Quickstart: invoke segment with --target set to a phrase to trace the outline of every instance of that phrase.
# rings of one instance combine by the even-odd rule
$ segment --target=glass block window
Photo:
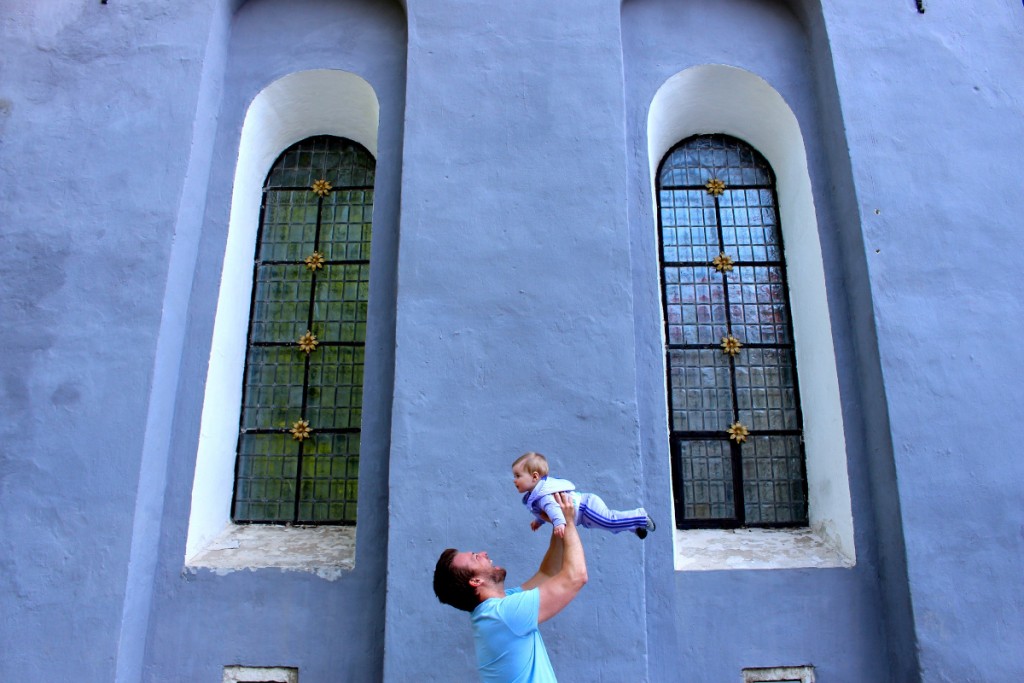
[[[349,140],[319,135],[302,141],[285,150],[274,164],[265,182],[256,250],[232,511],[233,521],[243,523],[355,524],[356,513],[375,160],[365,148]]]
[[[806,526],[808,519],[804,448],[786,276],[773,172],[766,160],[749,145],[725,135],[703,135],[687,139],[671,150],[661,164],[658,177],[659,234],[673,484],[678,528],[710,528]]]

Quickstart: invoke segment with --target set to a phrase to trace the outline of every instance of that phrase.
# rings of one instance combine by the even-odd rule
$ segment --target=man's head
[[[471,613],[482,600],[479,589],[487,590],[492,587],[502,588],[506,573],[503,568],[495,566],[485,552],[460,552],[450,547],[442,552],[435,568],[433,583],[434,591],[440,602]]]

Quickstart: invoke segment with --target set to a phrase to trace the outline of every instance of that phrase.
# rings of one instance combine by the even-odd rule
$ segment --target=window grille
[[[330,136],[316,136],[285,149],[273,166],[265,182],[256,249],[232,513],[235,523],[355,524],[357,487],[369,276],[371,225],[375,163],[369,152],[355,142]]]
[[[807,494],[802,427],[787,286],[773,172],[766,160],[749,145],[725,135],[703,135],[687,139],[668,152],[658,173],[659,234],[673,484],[678,528],[708,528],[805,526],[807,522]]]

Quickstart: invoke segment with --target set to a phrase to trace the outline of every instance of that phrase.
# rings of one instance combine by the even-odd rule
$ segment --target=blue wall
[[[203,228],[199,238],[183,357],[157,571],[146,640],[143,678],[156,681],[216,680],[225,664],[298,666],[302,680],[373,680],[381,677],[387,518],[388,437],[394,345],[395,256],[397,242],[406,38],[404,12],[399,4],[372,2],[333,3],[314,0],[286,4],[251,0],[231,16],[225,39],[223,78]],[[374,215],[374,284],[367,368],[356,567],[334,582],[313,575],[270,569],[219,574],[203,569],[182,571],[204,379],[207,366],[240,133],[247,107],[259,91],[280,77],[300,70],[335,68],[359,74],[373,86],[381,107]]]
[[[480,0],[337,1],[201,0],[167,9],[162,2],[50,2],[0,5],[0,318],[3,423],[0,486],[0,678],[30,680],[217,681],[225,664],[298,665],[302,681],[472,681],[473,653],[466,615],[436,604],[429,579],[441,548],[485,549],[517,579],[533,572],[547,540],[530,532],[509,477],[510,460],[528,448],[550,454],[556,474],[577,480],[621,507],[642,501],[659,521],[672,514],[645,119],[653,95],[667,78],[692,65],[720,62],[753,71],[782,93],[803,130],[822,246],[845,423],[858,564],[848,569],[675,572],[668,523],[648,538],[585,535],[592,580],[577,601],[542,630],[562,680],[737,681],[741,667],[813,663],[821,681],[1014,681],[1024,675],[1021,565],[1024,555],[1023,466],[1013,447],[1022,312],[1015,286],[1022,203],[1017,170],[1024,134],[1024,74],[1018,66],[1024,10],[1016,0],[975,3],[864,2],[739,0],[572,0],[497,3]],[[372,366],[368,367],[356,569],[336,581],[273,569],[218,574],[182,568],[198,435],[241,124],[253,96],[280,76],[314,67],[350,70],[371,83],[381,104],[375,219]]]
[[[837,239],[830,161],[843,162],[830,159],[822,131],[835,122],[826,117],[829,94],[818,81],[830,77],[826,55],[815,55],[812,24],[782,2],[691,2],[682,6],[649,0],[630,0],[623,5],[623,49],[626,68],[626,94],[633,155],[631,203],[634,274],[638,296],[637,337],[643,340],[638,353],[642,392],[651,395],[663,385],[659,292],[649,284],[658,281],[657,258],[650,232],[655,222],[651,207],[646,128],[648,106],[659,86],[674,73],[702,63],[727,64],[756,74],[777,90],[794,112],[804,137],[819,227],[842,395],[849,400],[860,392],[858,377],[868,373],[850,343],[849,308],[859,303],[848,298],[849,290]],[[733,679],[742,667],[814,663],[822,680],[862,681],[887,680],[896,667],[886,644],[901,645],[901,632],[886,633],[886,608],[880,594],[877,537],[871,506],[875,495],[867,483],[863,417],[854,400],[845,401],[846,445],[856,534],[857,564],[854,568],[755,571],[679,572],[670,577],[664,570],[666,559],[654,557],[648,562],[646,578],[659,595],[671,596],[673,637],[663,628],[650,630],[650,651],[682,650],[691,680],[723,681]],[[668,451],[661,426],[666,420],[663,406],[649,400],[641,408],[644,444],[650,459],[648,496],[671,486],[667,469]],[[652,680],[670,680],[679,663],[651,658]],[[912,680],[913,670],[894,675],[892,680]],[[789,262],[790,270],[802,264]]]
[[[391,506],[386,652],[389,680],[472,680],[473,653],[465,615],[439,607],[429,592],[430,576],[440,550],[449,546],[486,550],[521,581],[535,571],[548,539],[531,533],[510,479],[511,460],[527,449],[551,455],[555,473],[587,484],[620,507],[640,500],[642,464],[638,456],[631,292],[630,288],[621,63],[617,3],[575,0],[557,3],[470,3],[454,1],[409,6],[410,36],[405,145],[394,424],[391,460]],[[643,546],[637,539],[594,534],[586,539],[590,562],[596,567],[585,596],[559,617],[559,627],[545,632],[557,670],[570,680],[643,680],[645,676]],[[423,652],[449,652],[456,646],[449,668],[423,672]],[[429,515],[417,512],[424,500],[432,501]]]
[[[204,39],[212,20],[209,3],[198,2],[173,13],[154,3],[131,6],[54,2],[4,3],[0,55],[0,165],[3,293],[0,302],[2,324],[4,443],[0,457],[0,590],[5,616],[0,627],[0,678],[59,681],[72,669],[81,680],[113,680],[125,601],[138,487],[169,261],[185,188],[204,60]]]
[[[906,562],[923,679],[939,681],[996,680],[1020,677],[1024,662],[1018,648],[993,645],[1018,640],[1024,629],[1024,607],[1019,578],[1024,539],[1021,488],[1007,483],[1021,480],[1022,468],[1009,434],[999,427],[1008,416],[1005,408],[1019,402],[1018,345],[1002,353],[985,350],[989,339],[1016,339],[1021,332],[1020,299],[1014,293],[1015,254],[1021,242],[1019,184],[999,169],[1013,168],[1024,134],[1020,94],[1024,76],[1010,53],[1024,29],[1024,9],[1009,0],[988,5],[928,3],[924,16],[901,11],[898,6],[836,5],[826,13],[850,156],[867,267],[906,547]],[[984,191],[971,186],[973,177],[991,179]]]

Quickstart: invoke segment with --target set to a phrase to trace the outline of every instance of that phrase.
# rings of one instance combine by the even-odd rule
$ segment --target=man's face
[[[469,570],[474,577],[496,584],[500,584],[504,582],[506,575],[506,569],[496,566],[485,551],[476,552],[464,551],[456,554],[452,561],[452,567]]]

